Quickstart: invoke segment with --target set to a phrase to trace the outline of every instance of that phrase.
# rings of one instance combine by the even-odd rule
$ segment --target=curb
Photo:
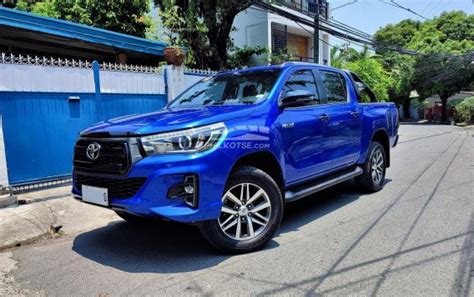
[[[3,196],[0,196],[0,208],[3,208],[8,207],[12,205],[16,205],[18,201],[17,196],[11,195],[7,195]]]

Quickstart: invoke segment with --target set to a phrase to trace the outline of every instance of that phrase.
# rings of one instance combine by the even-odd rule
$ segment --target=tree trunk
[[[404,118],[406,119],[410,119],[411,117],[410,112],[410,108],[411,98],[408,96],[406,96],[403,102],[403,108]]]
[[[447,101],[449,97],[449,95],[445,94],[440,94],[441,104],[442,102],[441,111],[441,120],[442,122],[446,122],[447,120]]]

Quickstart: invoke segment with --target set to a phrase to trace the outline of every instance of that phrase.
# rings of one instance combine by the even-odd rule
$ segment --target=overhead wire
[[[390,2],[387,2],[387,0],[379,0],[380,3],[382,3],[401,9],[407,11],[424,19],[427,20],[427,18],[419,13],[418,13],[407,7],[401,5],[393,0],[390,0]]]
[[[328,33],[335,37],[351,42],[363,44],[376,49],[384,49],[410,55],[434,55],[446,57],[455,56],[457,55],[446,53],[432,53],[428,54],[422,53],[412,50],[405,49],[399,46],[388,44],[384,42],[376,41],[373,36],[360,30],[334,19],[330,19],[318,18],[319,24],[301,17],[295,15],[289,12],[262,1],[253,0],[254,5],[264,9],[283,16],[298,23],[306,25]]]

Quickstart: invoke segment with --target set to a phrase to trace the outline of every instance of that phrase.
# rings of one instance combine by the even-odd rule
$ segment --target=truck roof
[[[241,69],[231,70],[225,70],[218,73],[218,75],[222,75],[236,73],[247,73],[257,71],[273,70],[280,69],[284,69],[296,66],[301,66],[316,67],[322,69],[338,69],[333,67],[306,62],[285,62],[285,63],[277,65],[260,66]]]

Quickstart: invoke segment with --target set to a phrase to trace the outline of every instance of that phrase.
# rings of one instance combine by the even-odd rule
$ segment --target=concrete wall
[[[171,65],[166,67],[165,71],[166,75],[167,95],[168,101],[172,101],[174,99],[183,92],[190,87],[201,80],[212,75],[216,74],[218,72],[207,70],[203,70],[189,69],[182,66],[175,66]]]
[[[313,57],[313,39],[314,29],[308,26],[302,25],[276,14],[266,12],[255,7],[251,7],[237,15],[234,21],[234,25],[237,30],[231,33],[231,37],[234,41],[235,46],[239,47],[248,46],[264,46],[271,49],[271,23],[274,22],[286,25],[289,33],[300,35],[308,38],[308,56]],[[320,32],[319,37],[327,43],[320,41],[320,59],[319,64],[325,64],[330,65],[330,49],[328,44],[330,40],[328,33]],[[293,11],[294,14],[302,18],[312,21],[312,18],[296,11]],[[253,60],[259,64],[265,64],[264,58],[259,61]]]
[[[261,10],[251,7],[250,8],[240,13],[235,17],[234,24],[236,31],[231,32],[231,37],[234,41],[234,44],[239,47],[248,46],[271,46],[270,42],[268,38],[268,14]]]
[[[230,36],[233,40],[235,46],[240,47],[248,46],[252,47],[259,46],[263,46],[267,48],[271,48],[271,38],[268,37],[270,33],[268,23],[268,14],[260,9],[251,7],[248,9],[243,11],[236,16],[234,20],[234,26],[236,31],[231,32]],[[266,60],[265,55],[261,57],[254,57],[251,61],[251,66],[261,65],[266,64]]]

